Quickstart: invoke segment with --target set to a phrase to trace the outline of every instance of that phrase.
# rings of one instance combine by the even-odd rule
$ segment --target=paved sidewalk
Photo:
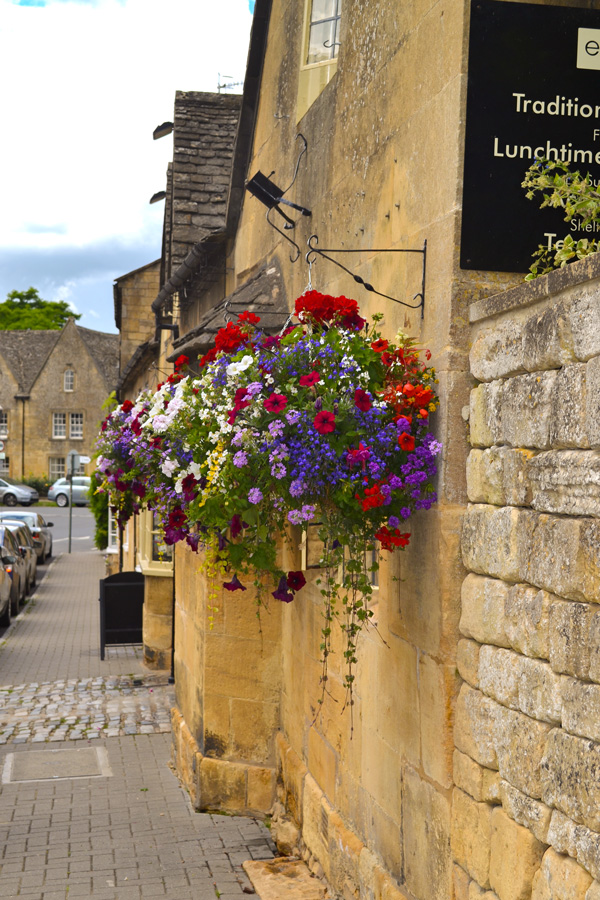
[[[245,860],[273,858],[275,848],[264,825],[253,818],[197,814],[169,766],[170,742],[165,716],[171,701],[171,688],[144,669],[139,649],[110,649],[104,663],[99,658],[98,582],[104,571],[100,553],[81,553],[57,558],[27,609],[0,641],[0,686],[0,750],[0,897],[34,900],[143,900],[162,896],[174,900],[236,900],[254,891],[241,865]]]

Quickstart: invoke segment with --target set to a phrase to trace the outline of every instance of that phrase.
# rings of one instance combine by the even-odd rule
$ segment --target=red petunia
[[[384,339],[380,339],[370,343],[371,347],[376,353],[381,353],[387,349],[389,345],[388,341]]]
[[[306,581],[305,577],[301,571],[293,571],[288,573],[287,578],[287,582],[288,588],[294,591],[298,591],[306,585]]]
[[[354,399],[354,403],[357,408],[364,412],[369,411],[372,407],[372,402],[370,396],[367,392],[360,388],[355,390]]]
[[[122,411],[125,413],[129,412],[133,407],[134,404],[129,400],[125,400],[122,405]]]
[[[281,394],[273,393],[264,400],[264,407],[268,412],[279,413],[286,407],[288,401],[286,396]]]
[[[415,447],[415,440],[414,436],[407,432],[402,432],[398,438],[398,443],[402,450],[408,452],[412,452]]]
[[[335,427],[335,416],[330,412],[323,410],[318,412],[313,421],[314,428],[321,434],[325,434],[333,432]]]
[[[317,383],[321,380],[321,376],[318,371],[313,371],[308,375],[304,375],[300,377],[299,382],[300,386],[307,387],[311,387]]]

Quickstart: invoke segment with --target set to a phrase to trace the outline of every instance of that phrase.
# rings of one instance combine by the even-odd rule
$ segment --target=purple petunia
[[[258,504],[263,500],[263,495],[259,488],[251,488],[248,494],[248,499],[250,503],[254,504]]]

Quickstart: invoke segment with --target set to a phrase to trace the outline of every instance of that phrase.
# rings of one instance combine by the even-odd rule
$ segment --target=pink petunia
[[[288,401],[286,396],[281,394],[273,393],[264,400],[264,407],[269,412],[280,413],[286,406]]]

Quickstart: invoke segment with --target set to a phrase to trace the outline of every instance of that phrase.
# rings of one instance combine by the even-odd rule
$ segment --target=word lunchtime
[[[551,101],[527,98],[525,94],[513,92],[512,96],[516,99],[516,113],[531,113],[539,115],[592,118],[600,118],[600,105],[579,104],[579,98],[566,98],[557,94]]]
[[[506,144],[501,145],[498,137],[494,137],[494,157],[500,157],[526,159],[550,159],[563,162],[567,164],[576,163],[592,164],[594,162],[600,165],[600,150],[596,152],[582,149],[573,149],[572,142],[564,143],[558,148],[552,146],[549,140],[543,145],[533,147],[529,145]],[[594,134],[594,139],[600,135],[600,129],[595,129]]]

